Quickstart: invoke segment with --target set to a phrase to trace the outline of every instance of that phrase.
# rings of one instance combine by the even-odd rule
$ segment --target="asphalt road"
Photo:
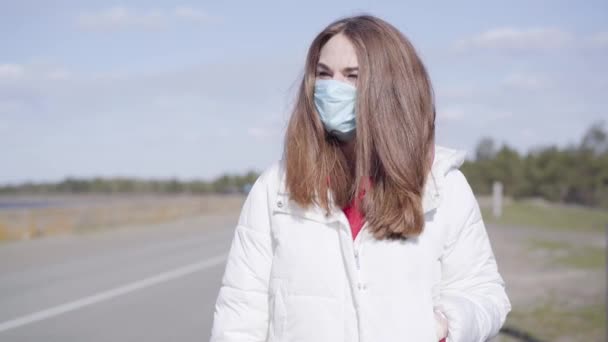
[[[26,241],[13,242],[0,245],[0,341],[188,341],[208,341],[212,322],[213,310],[236,220],[235,215],[186,219],[176,222],[150,226],[128,227],[82,235],[62,236]]]
[[[164,224],[126,227],[77,235],[51,237],[0,244],[0,342],[23,341],[91,341],[209,341],[214,305],[218,292],[237,218],[235,214],[231,215],[197,217]],[[547,234],[547,230],[500,229],[488,225],[488,229],[501,272],[510,286],[510,294],[514,305],[522,305],[533,299],[521,296],[530,292],[519,289],[522,266],[517,256],[522,253],[523,241],[537,233]],[[538,270],[531,269],[533,279],[538,279]]]

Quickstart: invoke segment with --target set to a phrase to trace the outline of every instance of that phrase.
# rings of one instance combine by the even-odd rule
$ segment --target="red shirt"
[[[351,229],[353,240],[354,240],[361,229],[364,223],[364,216],[360,211],[358,206],[356,202],[353,197],[353,200],[346,206],[342,208],[342,209],[346,216],[349,222]],[[365,190],[362,190],[359,194],[359,199],[361,199],[364,195]]]
[[[351,229],[353,240],[354,240],[364,224],[365,220],[364,216],[357,205],[357,201],[353,198],[349,204],[342,208],[349,222]],[[360,190],[358,198],[360,199],[364,198],[366,186],[360,186]],[[371,186],[369,178],[366,183]]]

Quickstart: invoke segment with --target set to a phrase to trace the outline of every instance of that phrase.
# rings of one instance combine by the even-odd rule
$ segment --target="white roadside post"
[[[502,213],[503,197],[503,186],[501,182],[497,181],[496,180],[493,184],[492,197],[492,204],[493,214],[495,218],[497,218],[501,217]]]

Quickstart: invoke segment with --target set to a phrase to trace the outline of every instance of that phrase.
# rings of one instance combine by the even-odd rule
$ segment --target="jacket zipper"
[[[358,233],[353,242],[354,255],[355,259],[355,263],[357,271],[360,271],[360,248],[363,230],[366,229],[367,223],[366,221]]]

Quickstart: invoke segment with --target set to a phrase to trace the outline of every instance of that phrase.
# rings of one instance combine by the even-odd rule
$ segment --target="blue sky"
[[[485,135],[524,151],[551,143],[562,146],[577,142],[592,122],[608,118],[608,3],[604,1],[529,1],[393,1],[265,1],[185,2],[134,1],[113,3],[105,1],[30,1],[0,2],[0,184],[28,181],[57,181],[66,177],[127,176],[154,178],[210,179],[222,173],[261,170],[281,156],[283,134],[307,48],[314,36],[328,23],[340,17],[364,12],[380,16],[400,29],[416,46],[431,74],[438,105],[437,139],[440,144],[473,152],[476,142]]]

